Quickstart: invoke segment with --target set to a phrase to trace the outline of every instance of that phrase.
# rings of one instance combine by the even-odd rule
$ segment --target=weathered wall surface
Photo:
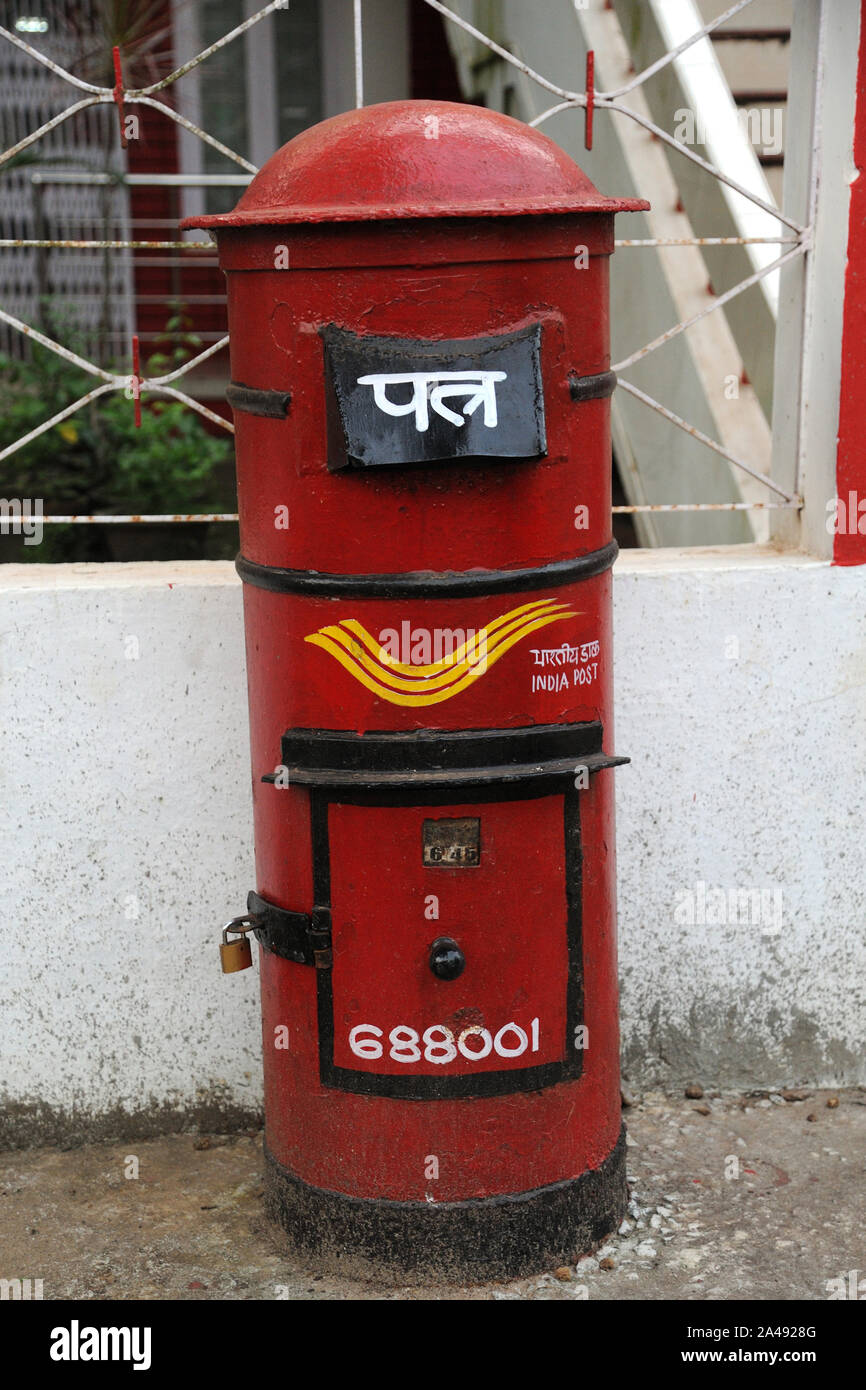
[[[256,971],[223,978],[216,953],[219,925],[243,907],[253,872],[240,586],[228,564],[206,564],[2,567],[0,641],[0,813],[5,919],[0,980],[0,1144],[77,1140],[87,1135],[147,1133],[191,1123],[232,1125],[257,1116],[262,1099]],[[793,1082],[866,1082],[866,889],[863,784],[866,750],[866,569],[838,569],[803,557],[731,548],[704,552],[638,552],[621,556],[615,571],[617,749],[634,759],[617,777],[620,944],[624,1067],[631,1085],[676,1085],[693,1078],[726,1087]]]
[[[735,1087],[792,1080],[829,1084],[866,1081],[866,843],[863,784],[866,759],[866,571],[837,569],[802,557],[729,552],[646,552],[621,558],[614,573],[618,744],[635,761],[618,775],[619,920],[625,1073],[636,1082],[678,1083],[692,1075]]]

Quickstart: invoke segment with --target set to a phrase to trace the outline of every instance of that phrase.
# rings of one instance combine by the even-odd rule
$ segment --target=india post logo
[[[402,633],[395,628],[382,630],[378,642],[358,620],[346,619],[308,635],[304,640],[322,648],[369,690],[394,705],[425,706],[449,700],[473,684],[522,639],[551,624],[577,615],[565,605],[548,600],[539,600],[504,612],[480,630],[438,629],[413,629],[409,623],[402,624]]]

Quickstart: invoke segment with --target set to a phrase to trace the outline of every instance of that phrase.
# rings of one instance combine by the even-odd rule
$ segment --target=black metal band
[[[236,561],[237,572],[245,583],[274,592],[334,597],[385,598],[444,598],[481,596],[498,593],[524,592],[570,584],[600,574],[612,566],[618,552],[617,542],[613,540],[605,546],[588,554],[536,567],[506,570],[481,569],[461,572],[416,571],[387,574],[338,574],[288,569],[258,564],[239,555]]]
[[[606,754],[602,749],[602,724],[595,720],[577,724],[520,726],[516,728],[458,731],[424,730],[407,733],[354,733],[316,729],[292,729],[283,734],[281,756],[290,784],[348,787],[399,788],[473,785],[572,778],[580,765],[590,773],[629,762],[627,758]],[[261,780],[274,781],[277,773],[269,773]]]
[[[239,383],[232,382],[226,389],[226,398],[233,410],[264,417],[282,419],[288,415],[291,398],[290,392],[252,388]]]
[[[602,399],[611,396],[617,384],[617,378],[615,372],[607,371],[598,374],[582,377],[575,374],[571,375],[569,379],[570,394],[573,401],[580,402],[597,399]]]
[[[325,908],[314,908],[311,915],[282,908],[252,891],[248,895],[247,905],[248,913],[261,921],[253,932],[261,945],[273,954],[300,964],[313,965],[321,968],[330,964],[330,911]]]
[[[371,1274],[390,1279],[417,1275],[426,1281],[517,1278],[573,1263],[617,1228],[624,1215],[627,1201],[625,1130],[599,1167],[573,1178],[526,1192],[454,1202],[433,1202],[360,1199],[307,1184],[293,1174],[265,1147],[265,1208],[268,1216],[283,1228],[297,1253],[345,1274]]]

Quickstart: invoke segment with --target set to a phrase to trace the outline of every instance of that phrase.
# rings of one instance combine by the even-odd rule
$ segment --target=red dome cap
[[[232,213],[185,219],[183,227],[240,227],[270,224],[388,219],[596,212],[644,211],[650,205],[641,199],[612,199],[602,196],[575,162],[546,135],[511,117],[470,104],[406,100],[353,109],[309,128],[277,151],[257,174]]]

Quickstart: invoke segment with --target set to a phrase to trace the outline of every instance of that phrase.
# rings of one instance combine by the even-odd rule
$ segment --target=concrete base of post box
[[[330,1272],[349,1274],[371,1273],[397,1281],[422,1275],[427,1280],[479,1281],[518,1278],[573,1263],[618,1228],[625,1213],[627,1201],[625,1128],[603,1164],[575,1178],[524,1193],[449,1203],[430,1203],[360,1199],[313,1187],[296,1178],[266,1150],[265,1207],[268,1216],[284,1230],[295,1253],[317,1261]]]

